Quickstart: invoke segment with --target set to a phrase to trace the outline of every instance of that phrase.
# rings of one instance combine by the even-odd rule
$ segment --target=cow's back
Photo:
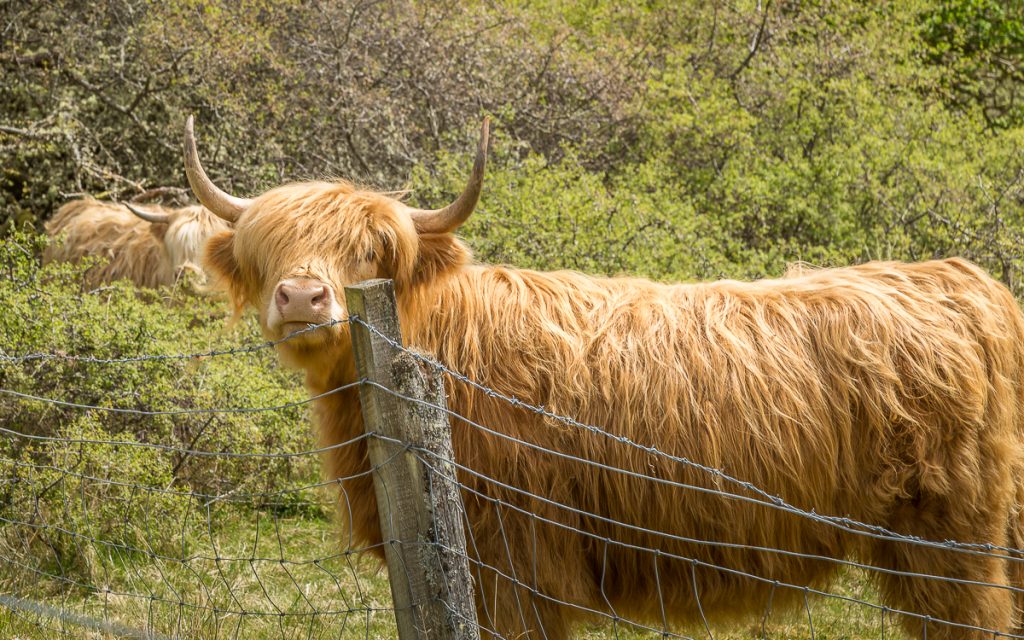
[[[62,206],[45,225],[45,230],[52,240],[44,252],[43,263],[55,261],[76,262],[88,257],[100,258],[101,262],[87,272],[86,281],[93,286],[123,278],[128,279],[141,286],[155,287],[172,281],[173,276],[163,243],[150,231],[150,223],[140,220],[123,207],[86,198],[69,202]]]

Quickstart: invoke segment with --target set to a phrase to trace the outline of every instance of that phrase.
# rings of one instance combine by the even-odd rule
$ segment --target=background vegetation
[[[251,319],[226,328],[224,303],[172,290],[139,293],[124,284],[88,291],[75,268],[37,266],[42,222],[66,199],[82,193],[119,200],[158,186],[185,187],[178,144],[185,115],[195,112],[203,157],[217,183],[243,196],[296,179],[338,175],[384,189],[407,189],[417,205],[437,206],[453,198],[465,178],[481,114],[493,114],[495,136],[482,205],[462,232],[482,260],[546,269],[569,267],[593,273],[634,273],[667,280],[778,275],[793,260],[833,266],[875,259],[917,260],[949,255],[966,255],[1024,296],[1024,4],[1018,0],[910,0],[898,3],[821,0],[660,1],[499,0],[454,2],[117,0],[101,4],[61,0],[0,1],[0,257],[0,354],[43,352],[110,357],[198,352],[259,342]],[[134,448],[71,448],[0,438],[0,512],[33,503],[38,521],[58,520],[87,535],[150,551],[227,541],[243,549],[254,534],[252,518],[286,519],[310,537],[290,540],[299,547],[319,545],[330,528],[320,494],[241,505],[185,528],[191,502],[156,492],[140,497],[125,487],[89,485],[89,495],[46,467],[61,467],[91,478],[134,478],[153,487],[214,495],[306,486],[317,481],[316,458],[253,461],[198,457]],[[238,357],[147,362],[117,367],[64,359],[0,363],[0,388],[84,404],[152,409],[278,405],[303,398],[299,381],[264,350]],[[215,451],[300,451],[311,447],[305,407],[245,415],[132,416],[46,405],[0,396],[0,426],[34,435],[144,442]],[[42,557],[36,569],[74,578],[76,587],[55,583],[31,588],[78,598],[83,607],[98,606],[96,587],[127,580],[129,562],[82,551],[80,539],[57,532],[41,535],[9,522],[0,526],[8,557]],[[371,610],[387,588],[378,576],[362,602]],[[858,635],[860,627],[840,626],[835,635]]]
[[[388,189],[409,188],[416,203],[437,204],[450,198],[463,178],[480,114],[493,113],[497,138],[482,211],[465,231],[483,259],[547,268],[569,266],[602,273],[637,272],[660,278],[772,275],[793,259],[833,265],[872,259],[918,259],[959,253],[980,262],[1020,293],[1024,26],[1020,0],[912,0],[902,3],[774,0],[618,3],[542,1],[458,2],[226,2],[117,0],[99,5],[61,1],[5,3],[0,104],[0,223],[36,226],[72,193],[124,198],[156,185],[184,186],[178,144],[185,114],[197,113],[203,153],[219,183],[243,195],[286,181],[334,174]]]

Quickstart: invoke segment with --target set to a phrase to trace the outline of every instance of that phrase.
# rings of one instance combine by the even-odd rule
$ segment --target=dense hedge
[[[62,565],[62,571],[92,569],[88,555],[82,555],[80,535],[141,548],[175,539],[187,520],[184,513],[217,496],[258,495],[247,504],[279,511],[322,514],[315,493],[283,492],[268,500],[257,496],[317,483],[320,474],[315,454],[292,459],[193,455],[189,451],[248,453],[302,452],[312,448],[307,405],[244,413],[206,411],[274,407],[305,399],[298,376],[279,367],[272,349],[200,358],[146,359],[114,363],[102,361],[149,356],[199,354],[262,344],[250,318],[229,327],[222,302],[193,296],[187,287],[138,292],[127,281],[89,291],[83,283],[84,268],[61,265],[40,268],[36,257],[38,238],[17,233],[0,242],[0,390],[0,425],[9,432],[0,439],[0,511],[31,520],[14,524],[55,522],[75,536],[42,530],[29,537],[40,545],[40,555]],[[82,440],[158,445],[162,448],[116,445],[77,444]],[[19,536],[25,531],[12,525],[5,535]],[[106,408],[125,409],[132,413],[112,412]]]
[[[631,271],[668,278],[774,274],[792,259],[834,264],[878,258],[916,259],[960,253],[981,262],[1020,293],[1024,105],[1020,101],[1024,46],[1021,4],[986,0],[917,0],[903,3],[823,1],[714,3],[657,1],[625,7],[620,3],[526,2],[221,2],[120,0],[96,6],[71,1],[0,4],[8,46],[0,56],[5,91],[0,96],[0,223],[36,225],[71,193],[126,197],[158,185],[184,185],[177,145],[184,116],[197,112],[203,153],[217,181],[243,195],[288,180],[337,174],[389,189],[411,188],[413,202],[434,205],[449,199],[460,186],[477,124],[484,111],[496,117],[497,142],[481,216],[465,231],[484,258],[540,267],[568,266],[601,272]]]

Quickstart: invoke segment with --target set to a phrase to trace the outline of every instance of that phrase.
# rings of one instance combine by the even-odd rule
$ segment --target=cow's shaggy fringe
[[[140,286],[155,287],[174,283],[183,269],[201,273],[198,264],[204,243],[213,234],[227,229],[228,225],[202,206],[190,206],[176,209],[150,205],[140,208],[171,215],[167,222],[152,223],[139,219],[122,205],[103,202],[87,197],[65,203],[45,225],[46,233],[54,239],[44,252],[44,262],[57,261],[77,262],[86,257],[100,258],[100,262],[86,273],[86,284],[95,286],[125,278]]]
[[[394,200],[340,183],[310,183],[278,188],[259,197],[239,220],[237,231],[212,238],[206,259],[237,301],[265,310],[278,280],[299,275],[320,278],[340,293],[342,286],[374,274],[395,279],[406,343],[493,389],[672,454],[726,470],[803,509],[850,517],[932,540],[1024,546],[1022,516],[1021,417],[1024,383],[1024,320],[1011,293],[977,267],[959,258],[915,264],[875,263],[840,269],[795,271],[778,280],[668,285],[635,278],[596,278],[572,272],[546,273],[471,263],[469,250],[450,234],[418,235]],[[741,548],[694,544],[580,515],[463,473],[459,480],[475,491],[569,527],[559,528],[464,491],[472,557],[491,567],[475,571],[480,622],[507,637],[563,638],[589,615],[558,600],[636,621],[682,625],[701,621],[744,620],[803,597],[748,578],[665,556],[680,556],[792,584],[822,587],[835,575],[835,563]],[[483,432],[455,418],[451,426],[458,463],[508,485],[628,525],[684,537],[860,560],[890,569],[1024,587],[1018,562],[853,535],[792,513],[665,484],[545,453]],[[451,410],[512,438],[648,477],[713,488],[717,480],[697,469],[515,407],[449,379]],[[1020,631],[1020,607],[1009,590],[884,574],[876,577],[886,605],[939,619],[1004,631]],[[339,331],[280,348],[284,359],[305,369],[310,392],[319,393],[356,380],[347,332]],[[322,447],[348,440],[364,431],[355,390],[319,399],[316,410]],[[381,540],[370,478],[345,482],[340,512],[351,515],[349,544],[377,545]],[[351,477],[368,468],[364,442],[332,451],[324,466],[331,477]],[[987,637],[932,621],[928,638]],[[907,618],[907,630],[920,636],[922,620]],[[517,587],[501,575],[514,576],[528,587]],[[660,550],[642,552],[616,543]]]

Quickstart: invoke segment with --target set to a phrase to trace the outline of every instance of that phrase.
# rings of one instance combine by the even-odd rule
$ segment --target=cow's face
[[[278,340],[310,326],[346,319],[343,287],[374,277],[386,277],[408,283],[418,258],[419,240],[413,221],[404,213],[402,203],[384,195],[356,190],[346,182],[292,184],[268,192],[254,200],[241,214],[234,230],[215,235],[208,244],[204,264],[229,291],[236,304],[257,308],[261,326],[267,339]],[[303,332],[282,344],[283,349],[321,346],[339,339],[344,327],[336,326]]]
[[[279,340],[309,327],[347,319],[343,287],[374,277],[392,278],[398,291],[435,277],[449,267],[466,262],[470,254],[450,233],[469,217],[479,197],[486,153],[488,124],[485,120],[472,177],[463,193],[449,206],[436,210],[417,210],[388,195],[359,189],[346,182],[317,182],[292,184],[274,189],[254,199],[242,199],[224,193],[209,180],[199,163],[190,118],[186,128],[186,172],[195,194],[208,209],[233,224],[235,229],[214,235],[208,243],[203,264],[228,291],[238,310],[247,305],[257,308],[262,329],[268,339]],[[302,366],[302,354],[323,355],[324,349],[336,345],[346,346],[348,333],[340,324],[294,334],[278,348],[291,362]]]
[[[189,206],[175,209],[158,206],[142,207],[126,203],[127,209],[144,221],[149,223],[149,232],[163,244],[171,268],[176,272],[183,268],[198,269],[197,264],[201,261],[203,247],[208,239],[215,234],[230,229],[231,225],[202,206]]]
[[[202,206],[189,206],[172,211],[162,237],[166,250],[172,265],[176,269],[188,264],[197,264],[201,261],[202,250],[207,240],[215,234],[230,229],[229,225]]]

